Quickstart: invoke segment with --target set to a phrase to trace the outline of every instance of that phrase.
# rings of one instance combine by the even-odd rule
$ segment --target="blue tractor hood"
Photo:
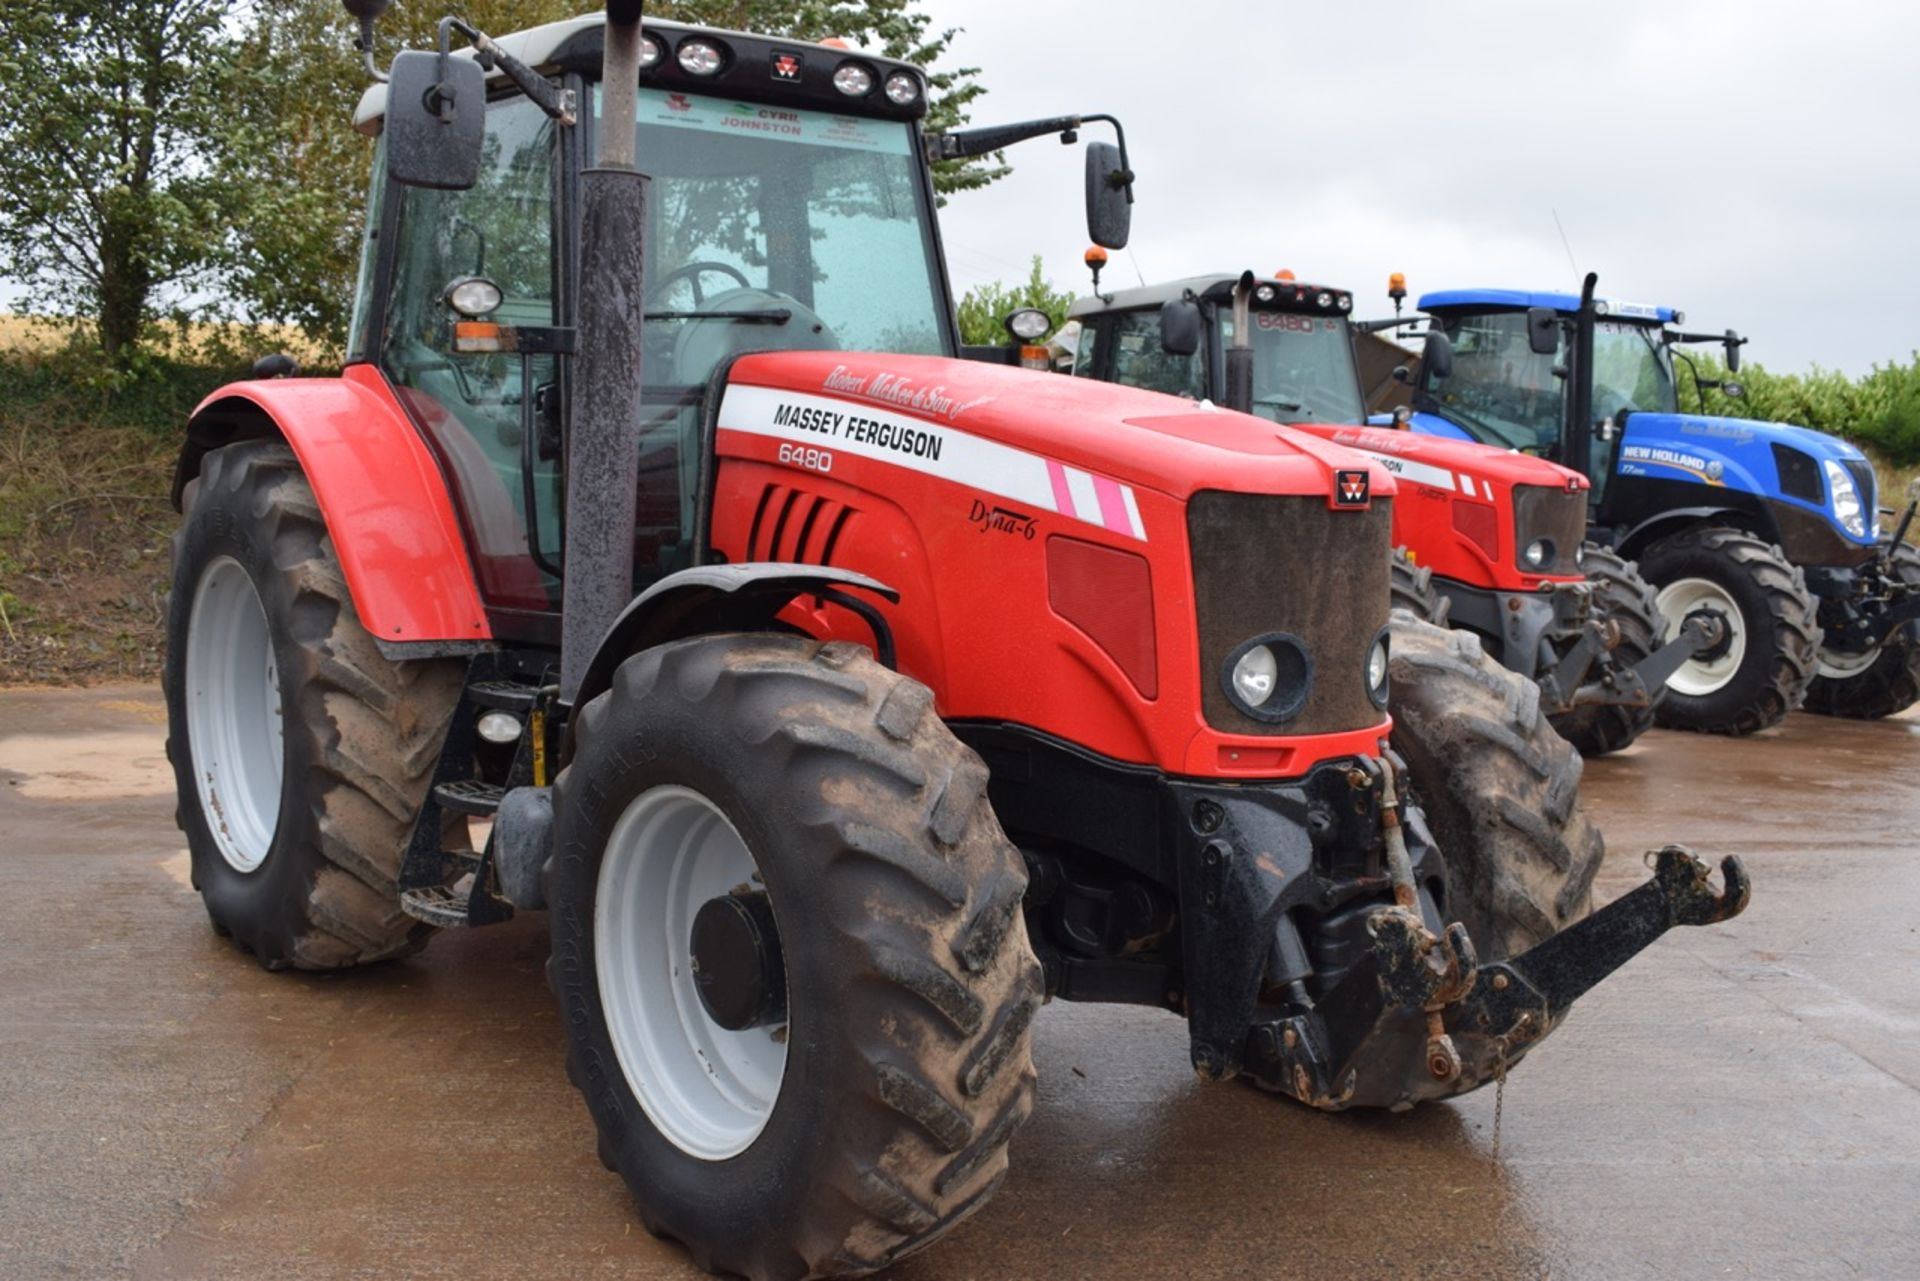
[[[1617,475],[1684,481],[1788,504],[1820,516],[1847,542],[1868,547],[1876,542],[1877,495],[1873,470],[1865,455],[1850,443],[1805,427],[1743,419],[1684,414],[1638,412],[1630,414],[1617,456]],[[1846,529],[1836,517],[1832,463],[1853,484],[1867,517],[1864,533]]]

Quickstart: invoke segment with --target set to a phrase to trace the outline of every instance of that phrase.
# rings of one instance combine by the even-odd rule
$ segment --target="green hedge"
[[[1908,363],[1875,367],[1871,373],[1858,379],[1817,367],[1804,374],[1776,374],[1760,366],[1747,366],[1735,378],[1747,388],[1745,398],[1735,400],[1714,389],[1707,392],[1705,407],[1710,414],[1794,424],[1836,435],[1877,451],[1898,467],[1920,465],[1920,352]],[[1700,406],[1684,362],[1677,362],[1682,409],[1693,410]],[[1714,361],[1697,357],[1702,376],[1713,380],[1727,377],[1724,368]]]

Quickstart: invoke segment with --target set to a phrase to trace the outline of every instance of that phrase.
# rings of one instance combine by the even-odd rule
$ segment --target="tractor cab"
[[[1082,325],[1073,372],[1078,376],[1145,387],[1193,399],[1232,404],[1227,388],[1228,353],[1236,346],[1235,292],[1241,282],[1234,276],[1206,276],[1080,299],[1069,314]],[[1300,283],[1284,271],[1279,278],[1254,284],[1248,299],[1246,328],[1252,353],[1252,394],[1245,411],[1282,424],[1360,423],[1364,413],[1348,318],[1353,306],[1351,294],[1326,286]]]
[[[923,132],[928,85],[913,66],[832,47],[649,20],[641,44],[634,147],[651,182],[640,237],[645,264],[639,495],[634,542],[634,589],[694,564],[702,434],[727,367],[744,352],[848,350],[949,357],[962,355],[939,237],[930,162],[1077,126],[1077,118],[933,139]],[[600,143],[605,21],[595,14],[488,41],[547,88],[517,92],[500,59],[490,59],[472,180],[456,188],[423,171],[416,112],[392,120],[393,85],[370,87],[356,112],[357,127],[382,139],[349,361],[377,364],[452,476],[486,602],[496,622],[540,632],[559,603],[565,500],[563,429],[576,381],[574,336],[599,284],[581,284],[584,173]],[[1090,190],[1126,200],[1116,148],[1090,145]],[[472,51],[441,56],[453,70],[477,71]],[[556,101],[579,115],[578,128],[555,116]]]

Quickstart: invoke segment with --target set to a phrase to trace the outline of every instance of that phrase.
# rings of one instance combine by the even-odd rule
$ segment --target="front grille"
[[[1825,488],[1819,465],[1814,458],[1803,451],[1775,441],[1771,448],[1783,495],[1817,505],[1825,502]]]
[[[1513,499],[1516,535],[1514,562],[1516,567],[1529,573],[1567,575],[1578,574],[1578,557],[1587,529],[1587,492],[1537,486],[1516,486]],[[1549,564],[1534,566],[1525,559],[1526,548],[1542,538],[1552,543],[1554,554]]]
[[[1332,733],[1378,725],[1382,719],[1366,688],[1366,665],[1373,643],[1388,619],[1392,500],[1376,499],[1369,511],[1331,510],[1324,497],[1252,495],[1207,491],[1193,497],[1188,512],[1200,647],[1202,703],[1206,721],[1217,730],[1247,735],[1282,736]],[[1312,686],[1297,715],[1279,724],[1259,721],[1239,710],[1228,697],[1222,681],[1227,658],[1244,642],[1273,633],[1286,633],[1300,640],[1312,663]]]

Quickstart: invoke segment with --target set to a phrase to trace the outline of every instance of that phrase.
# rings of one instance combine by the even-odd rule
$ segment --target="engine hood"
[[[1300,429],[1369,455],[1399,478],[1473,495],[1493,485],[1546,487],[1575,493],[1591,488],[1587,479],[1578,472],[1541,458],[1480,443],[1437,437],[1388,427],[1344,425],[1303,425]]]
[[[718,417],[720,429],[786,438],[826,448],[845,447],[886,461],[890,452],[922,472],[950,460],[968,460],[974,468],[1020,464],[991,446],[1005,446],[1043,463],[1062,464],[1181,500],[1203,491],[1322,496],[1333,506],[1343,473],[1366,472],[1372,497],[1392,495],[1392,476],[1375,461],[1308,432],[1181,398],[1082,378],[945,358],[827,352],[782,352],[745,356],[732,365]]]
[[[1837,437],[1805,427],[1757,420],[1699,415],[1638,412],[1628,416],[1626,438],[1630,442],[1640,435],[1678,440],[1693,440],[1722,449],[1736,449],[1744,446],[1782,444],[1803,451],[1818,460],[1863,461],[1866,457],[1857,447]]]

